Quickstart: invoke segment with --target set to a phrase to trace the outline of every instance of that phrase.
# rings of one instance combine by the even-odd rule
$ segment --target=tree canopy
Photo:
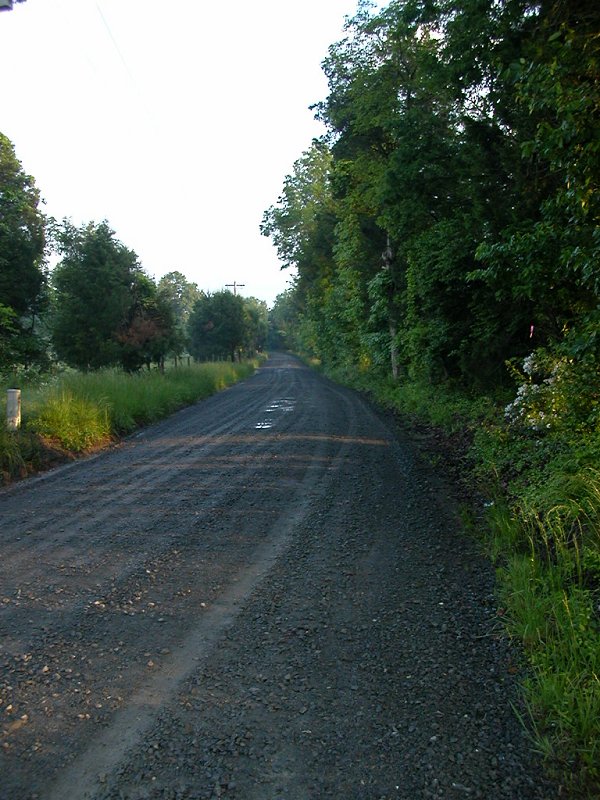
[[[206,360],[228,358],[235,361],[236,353],[243,352],[248,356],[262,350],[266,342],[268,333],[268,310],[265,303],[255,298],[244,298],[227,290],[213,293],[203,293],[196,302],[188,322],[188,331],[190,343],[190,351],[197,360]]]
[[[296,163],[276,204],[266,210],[261,231],[272,238],[283,264],[299,270],[294,296],[296,336],[307,349],[331,364],[387,364],[395,351],[406,374],[434,382],[452,379],[471,385],[496,383],[506,378],[505,360],[545,347],[555,348],[586,340],[590,348],[598,321],[598,237],[599,69],[599,8],[589,0],[574,4],[441,0],[394,0],[378,12],[365,0],[347,23],[345,38],[331,46],[323,67],[329,83],[329,95],[314,108],[328,130]],[[393,256],[384,270],[381,255],[389,240]]]
[[[209,360],[215,358],[230,358],[233,362],[237,350],[244,346],[245,324],[244,302],[241,296],[235,295],[228,291],[203,294],[197,301],[188,321],[191,352],[197,360]]]
[[[160,361],[174,346],[174,316],[168,304],[159,297],[155,284],[142,270],[136,254],[119,241],[106,222],[88,224],[78,228],[65,220],[55,235],[63,257],[52,273],[52,285],[54,292],[54,307],[51,323],[53,343],[58,357],[69,365],[84,370],[119,364],[130,370],[153,361]]]
[[[45,260],[45,219],[40,210],[40,197],[33,178],[26,174],[16,156],[13,145],[7,137],[0,133],[0,365],[7,367],[20,363],[30,363],[43,357],[43,349],[35,335],[36,322],[47,301]]]
[[[189,317],[197,300],[202,296],[197,284],[188,281],[186,277],[178,270],[167,272],[157,283],[159,298],[168,305],[174,318],[178,339],[179,348],[183,349],[188,346],[187,325]]]

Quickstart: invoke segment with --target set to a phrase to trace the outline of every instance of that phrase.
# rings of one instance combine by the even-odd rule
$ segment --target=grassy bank
[[[509,634],[520,643],[523,655],[523,688],[527,714],[524,720],[536,748],[565,788],[567,797],[600,798],[600,468],[600,436],[595,401],[591,403],[592,413],[581,414],[582,393],[564,379],[558,391],[541,398],[552,382],[532,377],[511,393],[513,398],[468,397],[455,390],[402,381],[397,384],[374,375],[345,372],[331,377],[370,393],[377,403],[400,413],[405,420],[437,432],[434,443],[440,438],[458,445],[461,470],[471,489],[471,517],[497,569],[499,609]]]
[[[22,429],[15,434],[0,428],[0,471],[4,482],[40,468],[60,455],[79,454],[103,447],[116,438],[167,416],[178,409],[211,395],[250,375],[256,367],[256,362],[235,363],[217,362],[170,369],[163,374],[156,370],[131,375],[118,370],[104,370],[92,373],[65,372],[52,377],[46,376],[22,384]],[[6,379],[0,389],[4,403],[8,386],[16,384],[15,380]]]

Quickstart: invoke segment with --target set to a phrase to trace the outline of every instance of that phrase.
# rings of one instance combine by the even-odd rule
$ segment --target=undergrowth
[[[465,430],[464,442],[469,442],[468,463],[474,465],[468,478],[486,499],[487,515],[478,514],[486,547],[496,566],[498,593],[509,635],[521,643],[524,660],[523,694],[528,718],[523,720],[535,747],[571,797],[600,797],[600,469],[599,376],[583,390],[573,367],[544,353],[533,353],[514,374],[522,382],[507,404],[506,397],[469,396],[455,388],[404,381],[395,382],[369,372],[336,372],[331,377],[369,393],[378,404],[392,409],[418,424],[443,429],[447,435]]]

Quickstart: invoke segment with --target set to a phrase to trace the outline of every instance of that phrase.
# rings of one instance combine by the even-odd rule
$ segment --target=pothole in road
[[[258,422],[254,427],[257,430],[263,430],[272,428],[276,422],[275,415],[289,413],[294,411],[296,404],[296,400],[293,398],[282,398],[273,401],[265,408],[263,414],[266,416]]]

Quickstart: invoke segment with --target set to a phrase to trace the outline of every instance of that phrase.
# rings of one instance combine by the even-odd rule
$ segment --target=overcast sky
[[[344,18],[356,11],[356,0],[231,0],[220,4],[199,0],[27,0],[0,14],[0,61],[3,72],[0,106],[0,130],[12,141],[25,171],[33,176],[46,203],[45,212],[59,218],[70,217],[75,224],[106,219],[126,246],[136,251],[146,271],[156,278],[177,268],[202,289],[215,291],[234,281],[246,285],[240,291],[271,303],[291,277],[280,270],[274,247],[258,232],[263,210],[275,202],[293,163],[322,131],[308,106],[326,97],[328,87],[320,66],[330,44],[342,38]]]

